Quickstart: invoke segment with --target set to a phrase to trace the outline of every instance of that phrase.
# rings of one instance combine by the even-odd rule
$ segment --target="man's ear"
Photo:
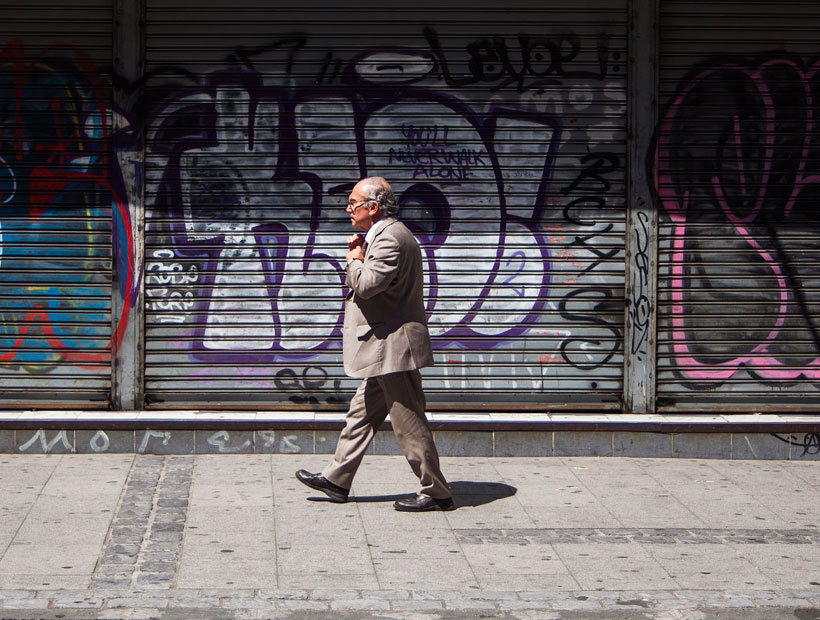
[[[371,217],[378,214],[379,212],[379,204],[378,202],[374,200],[371,204],[371,206],[368,210],[368,212]]]

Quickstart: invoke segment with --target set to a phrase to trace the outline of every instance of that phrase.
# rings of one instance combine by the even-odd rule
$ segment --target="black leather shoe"
[[[418,494],[413,497],[395,501],[394,508],[399,511],[415,512],[441,510],[443,511],[454,510],[455,508],[452,498],[437,499],[426,495]]]
[[[313,474],[305,470],[298,470],[295,475],[299,481],[311,488],[325,493],[333,502],[340,503],[346,502],[350,491],[331,482],[320,474]]]

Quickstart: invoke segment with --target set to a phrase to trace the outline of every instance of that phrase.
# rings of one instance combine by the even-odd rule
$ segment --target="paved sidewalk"
[[[576,619],[820,618],[820,468],[814,462],[606,458],[444,458],[443,469],[451,483],[458,510],[446,513],[406,514],[392,510],[393,500],[416,489],[416,482],[402,456],[367,456],[347,504],[334,504],[294,480],[295,469],[320,470],[328,455],[6,455],[0,456],[0,618],[319,618],[443,618]]]

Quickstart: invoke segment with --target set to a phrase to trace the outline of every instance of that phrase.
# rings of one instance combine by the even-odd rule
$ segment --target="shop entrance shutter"
[[[112,327],[111,304],[111,271],[112,251],[111,106],[112,8],[110,0],[84,0],[69,7],[65,2],[52,1],[15,2],[4,2],[0,31],[0,406],[106,406],[110,395]]]
[[[147,0],[148,127],[146,161],[146,393],[150,406],[344,408],[357,382],[344,376],[341,364],[344,240],[352,231],[344,209],[353,182],[366,175],[386,176],[400,198],[400,216],[418,236],[425,258],[427,307],[437,366],[423,371],[430,407],[480,409],[619,408],[623,381],[625,123],[626,119],[626,2],[602,0],[575,2],[417,2],[386,6],[382,3],[304,2],[283,7],[267,1],[198,2]]]
[[[659,409],[752,410],[806,408],[817,410],[820,367],[820,223],[817,206],[820,195],[820,164],[818,134],[820,79],[816,62],[820,7],[816,2],[690,2],[664,0],[661,4],[661,100],[665,102],[658,133],[655,171],[661,220],[658,363]]]

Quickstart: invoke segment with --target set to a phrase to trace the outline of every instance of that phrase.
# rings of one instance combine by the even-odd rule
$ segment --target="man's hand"
[[[364,242],[364,236],[360,234],[353,234],[347,238],[348,249],[352,251],[358,247],[363,246]]]
[[[348,265],[354,260],[359,260],[364,261],[364,254],[361,245],[354,247],[351,251],[346,254],[346,261]]]

